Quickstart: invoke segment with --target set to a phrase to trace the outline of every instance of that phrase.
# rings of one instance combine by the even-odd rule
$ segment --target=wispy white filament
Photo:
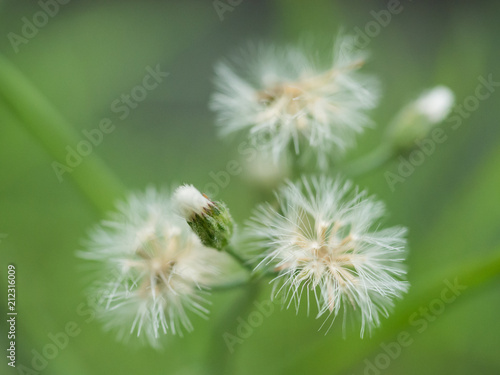
[[[174,193],[173,199],[175,207],[178,213],[188,221],[192,219],[196,215],[201,215],[208,209],[209,209],[212,203],[207,197],[202,194],[192,185],[183,185],[176,189]]]

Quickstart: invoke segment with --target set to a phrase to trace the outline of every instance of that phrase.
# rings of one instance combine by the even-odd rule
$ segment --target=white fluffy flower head
[[[346,310],[354,310],[361,319],[361,335],[379,325],[381,316],[387,316],[395,298],[399,298],[408,290],[408,283],[400,279],[406,274],[402,264],[406,242],[404,238],[406,229],[397,227],[380,230],[376,222],[384,213],[384,206],[356,189],[351,189],[351,184],[320,177],[294,184],[289,183],[277,194],[280,204],[277,210],[269,205],[260,207],[250,223],[250,238],[256,247],[268,249],[258,267],[270,266],[280,273],[274,280],[274,296],[282,292],[289,305],[295,301],[297,311],[304,291],[307,296],[309,311],[309,297],[314,294],[319,317],[325,314],[334,319],[343,308],[345,322]]]
[[[218,91],[212,96],[211,107],[218,115],[218,124],[223,135],[244,130],[248,131],[250,140],[257,145],[271,151],[276,161],[293,144],[295,153],[308,156],[315,154],[320,167],[326,167],[331,153],[340,155],[353,143],[355,135],[363,131],[364,127],[370,123],[365,111],[374,107],[377,101],[376,85],[373,79],[359,75],[356,71],[363,63],[365,56],[353,47],[354,39],[347,36],[341,36],[336,43],[330,63],[324,67],[320,67],[311,54],[290,46],[282,48],[261,45],[255,46],[235,60],[235,64],[221,63],[216,66],[216,84]]]
[[[217,271],[215,263],[220,255],[214,250],[204,247],[183,219],[173,213],[170,197],[149,189],[146,194],[130,196],[128,200],[118,206],[119,210],[109,220],[104,222],[92,232],[85,251],[80,254],[83,258],[99,262],[102,276],[94,283],[93,290],[98,299],[100,318],[105,322],[105,328],[117,331],[119,338],[126,340],[131,336],[135,336],[155,347],[160,346],[160,337],[164,334],[182,334],[182,328],[190,332],[193,328],[188,316],[188,311],[205,317],[207,312],[203,295]]]

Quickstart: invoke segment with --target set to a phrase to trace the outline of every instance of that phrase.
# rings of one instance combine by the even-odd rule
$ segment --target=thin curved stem
[[[238,253],[238,252],[230,245],[223,249],[223,251],[224,251],[233,257],[242,267],[251,272],[253,271],[253,268],[251,264],[239,254]]]
[[[207,359],[207,374],[214,375],[221,375],[233,373],[229,371],[229,365],[231,360],[231,356],[234,355],[234,347],[231,343],[235,336],[237,327],[240,323],[238,318],[244,319],[251,309],[252,305],[260,290],[260,284],[257,282],[250,282],[244,292],[235,302],[230,309],[219,322],[214,331],[210,343],[210,348]]]
[[[245,277],[239,277],[227,282],[223,284],[212,285],[210,289],[211,291],[216,292],[221,292],[230,290],[238,288],[240,288],[247,285],[251,282],[252,278],[248,273]]]
[[[217,284],[211,286],[210,290],[214,292],[222,292],[234,289],[243,287],[251,283],[259,281],[268,277],[276,276],[278,272],[270,271],[260,273],[256,272],[249,274],[244,277],[239,277],[227,282],[223,284]]]
[[[67,166],[68,150],[68,146],[74,149],[81,139],[73,128],[36,87],[10,62],[0,55],[0,97],[24,127],[38,142],[53,160],[51,168],[55,168],[54,163],[59,163],[71,169],[62,176],[70,176],[84,196],[101,212],[105,212],[113,207],[115,199],[123,195],[125,190],[120,182],[93,152],[81,160],[80,164],[76,166]],[[58,178],[54,171],[54,179]]]
[[[342,167],[343,171],[350,176],[358,176],[372,171],[380,167],[390,160],[394,155],[392,148],[388,144],[382,143],[375,149],[371,152],[352,162]]]

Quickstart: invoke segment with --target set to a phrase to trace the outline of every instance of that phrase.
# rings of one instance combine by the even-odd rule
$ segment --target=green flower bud
[[[412,149],[416,140],[424,139],[432,128],[443,121],[449,114],[454,102],[454,97],[453,93],[449,88],[442,86],[438,86],[420,95],[418,99],[410,103],[399,112],[388,129],[387,136],[389,142],[396,151],[400,152]]]
[[[211,201],[206,195],[202,194],[192,185],[183,185],[176,190],[174,194],[174,200],[178,212],[187,222],[200,239],[203,245],[219,250],[223,250],[228,245],[233,233],[234,226],[232,218],[226,205],[221,202]]]

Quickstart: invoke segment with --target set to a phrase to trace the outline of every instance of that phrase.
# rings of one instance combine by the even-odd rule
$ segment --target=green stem
[[[242,287],[247,285],[253,280],[251,276],[247,274],[243,277],[239,277],[227,282],[223,284],[212,285],[210,289],[211,291],[216,292],[227,291],[233,289]]]
[[[216,292],[221,292],[245,286],[251,283],[257,282],[263,279],[271,277],[275,277],[278,273],[274,271],[268,271],[266,272],[255,272],[250,274],[243,277],[239,277],[229,281],[223,284],[212,285],[210,290]]]
[[[389,145],[382,143],[378,147],[368,154],[342,167],[343,171],[350,176],[358,176],[369,172],[376,169],[383,165],[387,162],[392,158],[394,154],[392,149]]]
[[[460,284],[467,287],[463,294],[472,292],[476,288],[492,280],[500,275],[500,248],[494,255],[478,261],[467,261],[440,277],[436,277],[434,282],[423,288],[423,292],[412,298],[407,300],[404,306],[384,324],[386,328],[371,338],[363,340],[356,340],[356,350],[352,351],[353,343],[345,343],[336,347],[333,358],[331,342],[324,341],[305,351],[303,356],[294,362],[282,373],[287,373],[291,369],[299,373],[308,369],[311,362],[324,362],[327,357],[334,363],[334,374],[344,373],[356,365],[359,364],[375,350],[380,347],[380,343],[393,339],[398,333],[409,330],[409,317],[416,312],[418,312],[420,307],[427,305],[433,300],[441,296],[442,291],[446,286],[443,280],[448,280],[453,283],[456,278]]]
[[[31,134],[54,160],[51,164],[52,169],[55,162],[66,165],[67,149],[68,145],[75,150],[77,144],[82,138],[34,85],[10,62],[0,55],[0,98],[17,117],[26,130]],[[81,164],[70,168],[71,172],[63,173],[61,178],[70,175],[78,188],[99,211],[105,212],[113,206],[115,199],[123,195],[124,188],[111,172],[93,152],[87,156],[82,158]],[[54,179],[58,178],[54,171]]]
[[[219,375],[230,374],[229,367],[231,356],[234,355],[234,346],[229,347],[225,336],[237,336],[236,330],[239,324],[239,317],[245,320],[253,305],[252,305],[260,290],[260,285],[256,282],[252,282],[247,285],[244,293],[237,299],[229,311],[223,317],[214,330],[213,335],[210,341],[207,362],[207,374],[212,375]]]
[[[251,264],[239,254],[238,253],[233,247],[229,245],[222,251],[224,251],[230,255],[245,269],[251,272],[253,271],[253,268]]]

